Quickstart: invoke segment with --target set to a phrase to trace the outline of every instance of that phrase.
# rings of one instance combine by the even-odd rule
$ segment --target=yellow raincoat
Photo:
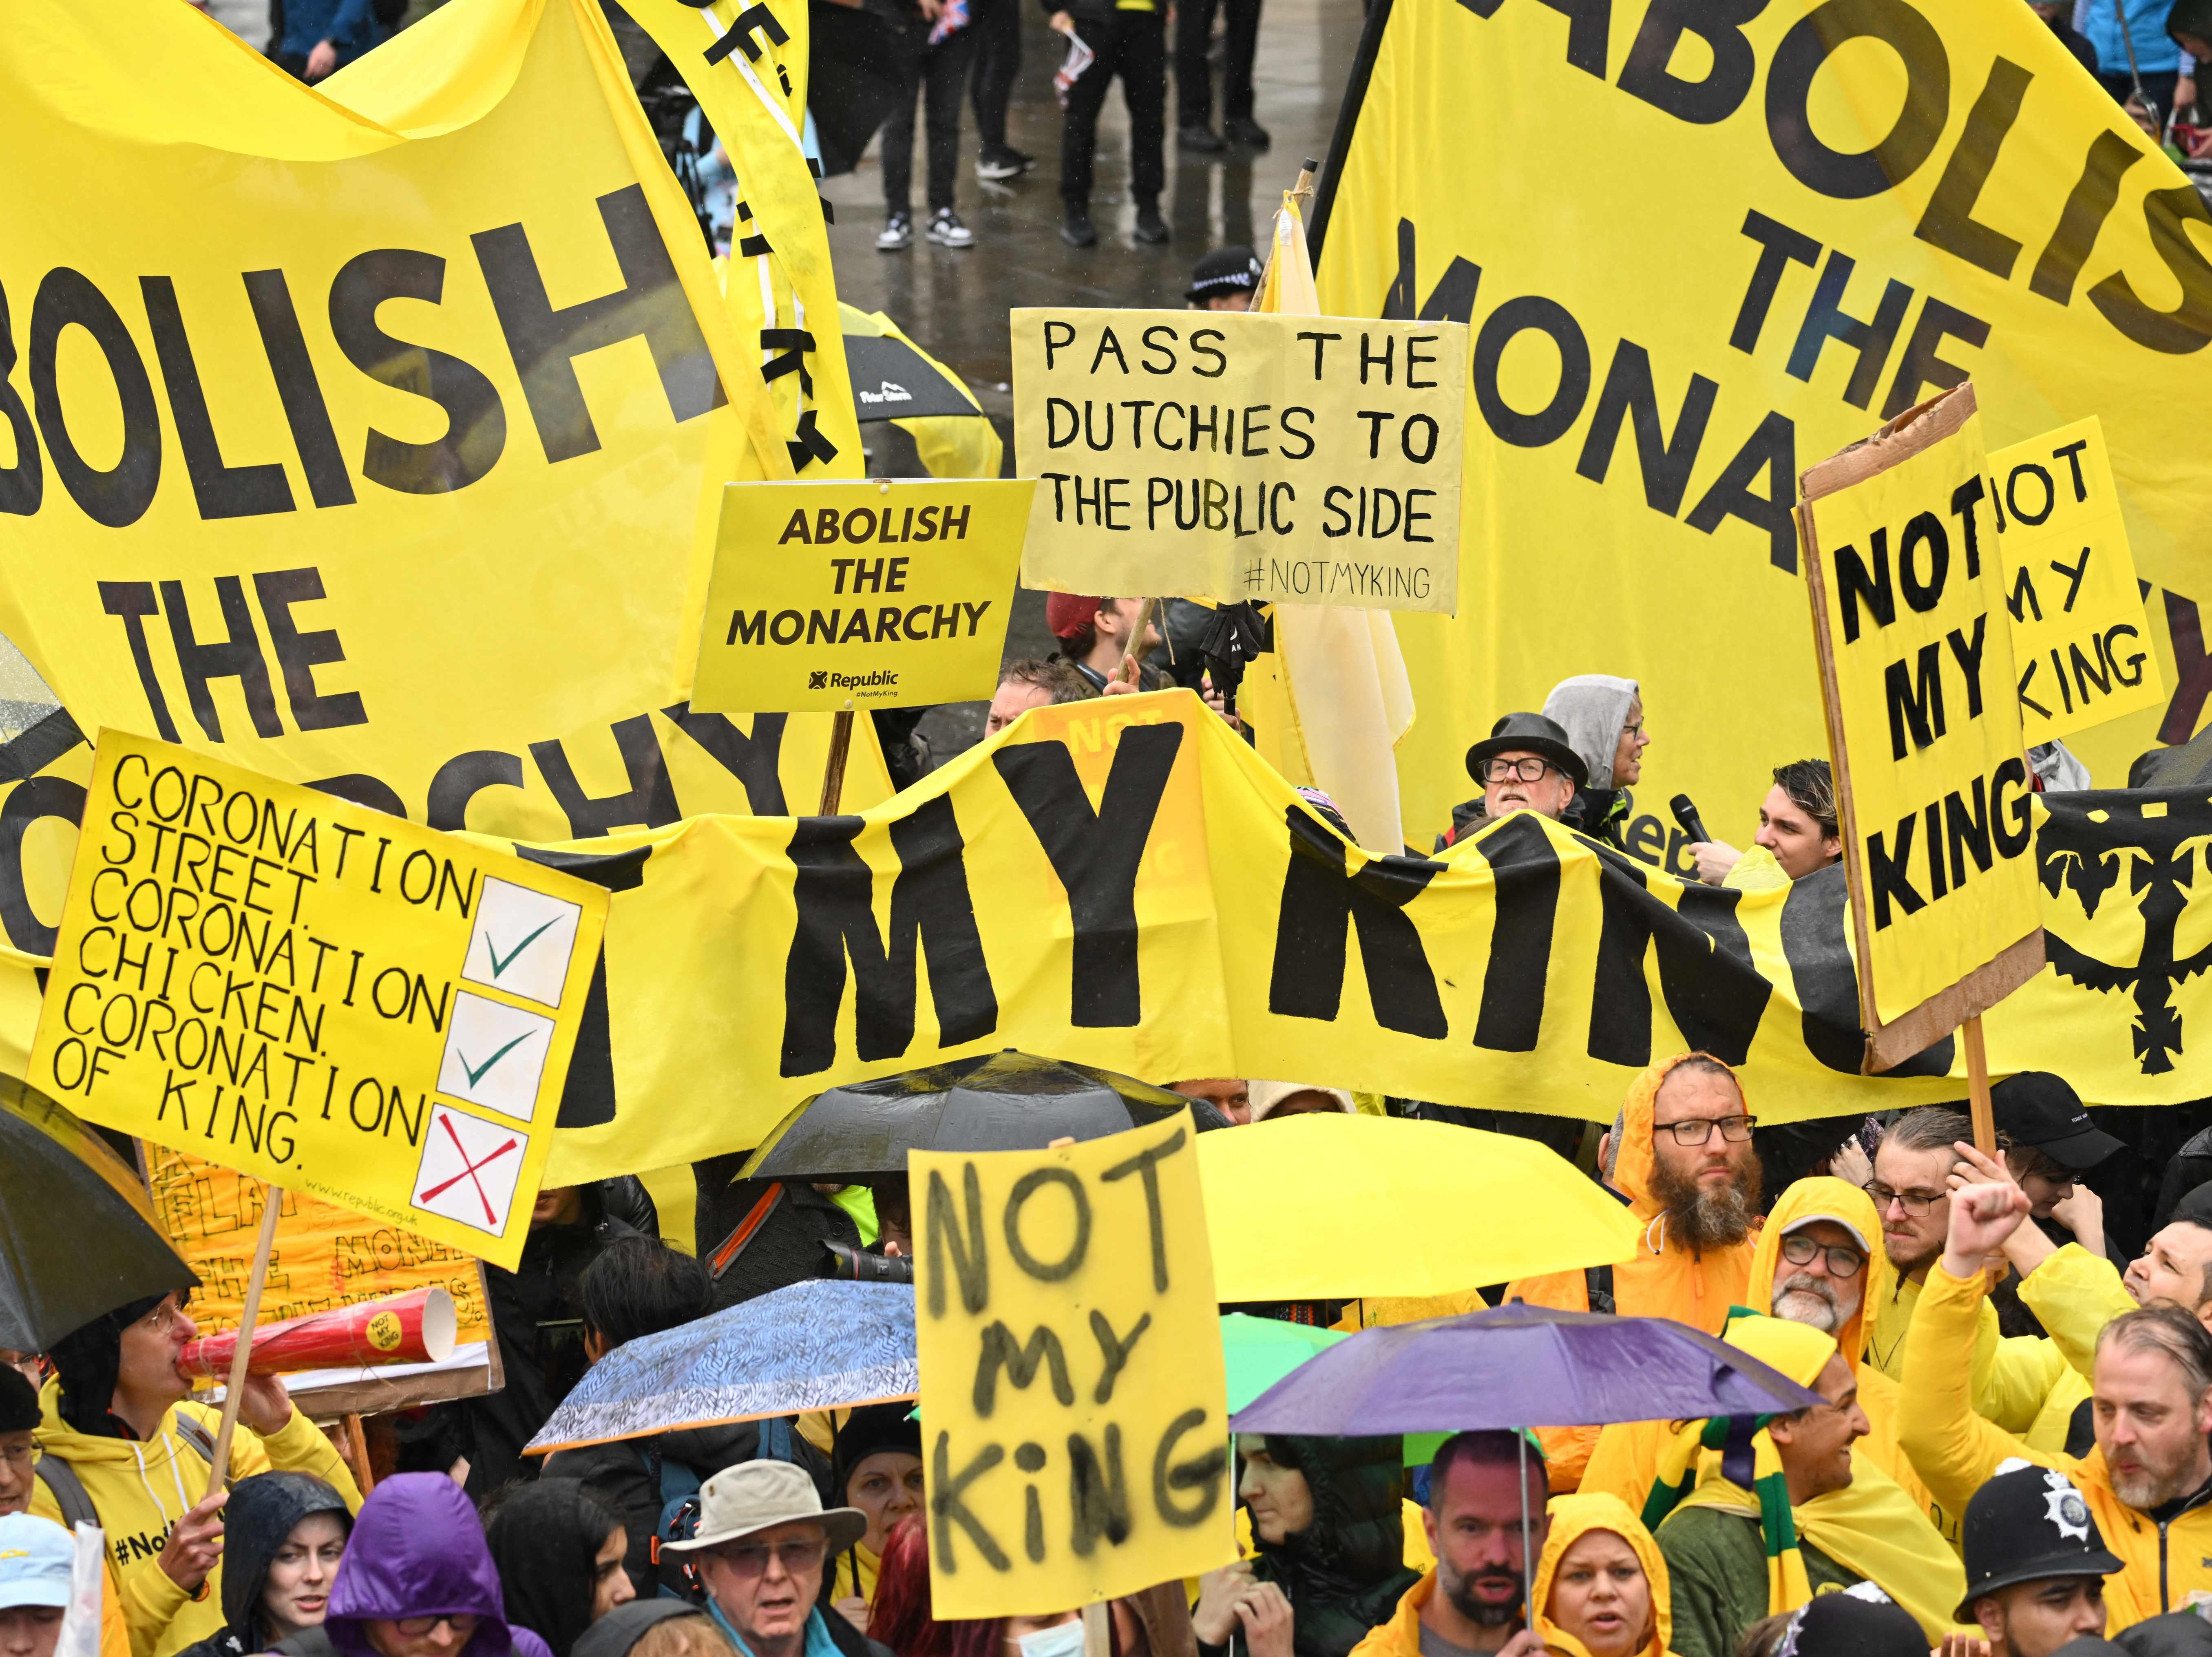
[[[1755,1243],[1753,1240],[1701,1255],[1668,1234],[1662,1205],[1652,1194],[1655,1097],[1661,1085],[1685,1053],[1655,1063],[1637,1077],[1626,1096],[1612,1186],[1629,1199],[1632,1213],[1646,1228],[1633,1258],[1612,1267],[1616,1311],[1622,1314],[1671,1318],[1711,1334],[1719,1332],[1732,1306],[1741,1303]],[[1599,1436],[1595,1426],[1540,1429],[1554,1492],[1576,1490]],[[1582,1311],[1589,1309],[1586,1278],[1580,1270],[1522,1279],[1508,1286],[1506,1298],[1536,1305]]]
[[[2085,1370],[2077,1374],[2059,1349],[2039,1337],[2002,1337],[1995,1309],[1983,1302],[1971,1369],[1975,1410],[2002,1429],[2021,1438],[2036,1449],[2063,1451],[2072,1412],[2088,1394]],[[1868,1341],[1867,1354],[1892,1381],[1903,1381],[1905,1343],[1923,1289],[1908,1279],[1893,1277],[1876,1306],[1876,1319]]]
[[[1666,1563],[1652,1536],[1625,1503],[1610,1496],[1575,1495],[1555,1497],[1549,1504],[1551,1522],[1547,1539],[1540,1557],[1532,1591],[1532,1602],[1542,1607],[1536,1627],[1547,1648],[1567,1657],[1589,1657],[1587,1647],[1550,1620],[1552,1586],[1561,1559],[1576,1539],[1592,1531],[1610,1531],[1629,1544],[1642,1563],[1650,1588],[1654,1623],[1650,1636],[1633,1657],[1669,1657],[1672,1618],[1670,1582]]]

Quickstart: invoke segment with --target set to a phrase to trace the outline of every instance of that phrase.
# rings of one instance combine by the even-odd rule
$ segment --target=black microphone
[[[1675,795],[1670,804],[1670,810],[1675,821],[1692,843],[1710,843],[1712,838],[1705,828],[1696,807],[1686,792]]]

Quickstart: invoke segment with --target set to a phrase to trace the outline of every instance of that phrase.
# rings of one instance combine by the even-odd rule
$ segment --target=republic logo
[[[2081,797],[2084,804],[2053,803],[2037,843],[2041,879],[2051,897],[2070,888],[2090,927],[2072,939],[2046,929],[2047,957],[2058,974],[2093,991],[2130,991],[2136,1006],[2132,1046],[2144,1075],[2169,1072],[2184,1048],[2183,1017],[2173,995],[2187,980],[2212,969],[2212,940],[2183,956],[2175,953],[2192,890],[2212,891],[2212,807],[2204,797],[2159,798],[2114,793]],[[2105,901],[2125,875],[2133,910]]]
[[[828,671],[810,671],[808,689],[812,690],[819,690],[827,688]]]

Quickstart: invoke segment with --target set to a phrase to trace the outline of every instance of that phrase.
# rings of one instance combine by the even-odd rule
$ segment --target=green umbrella
[[[1348,1338],[1348,1332],[1239,1314],[1227,1314],[1219,1317],[1226,1371],[1228,1407],[1232,1413],[1246,1407],[1274,1384],[1324,1349]]]

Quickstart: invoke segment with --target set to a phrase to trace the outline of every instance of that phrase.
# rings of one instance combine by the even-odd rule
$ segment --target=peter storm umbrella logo
[[[2059,975],[2093,991],[2130,991],[2137,1009],[2131,1039],[2142,1074],[2166,1074],[2185,1048],[2184,1017],[2174,997],[2189,980],[2212,969],[2212,938],[2190,910],[2192,893],[2212,892],[2212,801],[2202,795],[2159,798],[2114,792],[2053,798],[2038,842],[2040,877],[2052,898],[2070,889],[2089,926],[2070,937],[2046,929],[2047,957]],[[2106,901],[2124,884],[2133,907]]]

